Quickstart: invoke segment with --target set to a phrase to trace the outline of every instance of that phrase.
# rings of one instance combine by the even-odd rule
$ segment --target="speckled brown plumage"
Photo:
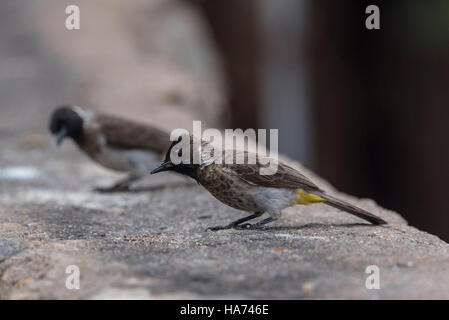
[[[201,152],[201,163],[173,163],[170,158],[171,150],[182,140],[174,141],[166,154],[165,161],[153,170],[152,173],[170,170],[187,175],[193,178],[216,198],[222,202],[234,208],[254,213],[249,216],[235,221],[225,226],[219,226],[211,228],[212,231],[242,226],[242,223],[259,216],[266,211],[271,216],[249,227],[256,227],[263,225],[279,218],[283,209],[295,204],[310,204],[316,202],[321,202],[362,218],[374,224],[385,224],[385,221],[365,210],[333,197],[327,194],[306,177],[296,170],[274,159],[270,159],[250,152],[231,150],[220,152],[214,152],[213,157],[209,157],[209,152],[202,151],[208,143],[201,141],[202,148],[198,149],[199,143],[195,144],[190,136],[190,152]],[[268,168],[270,163],[276,163],[271,168],[269,175],[261,173],[260,168]],[[237,163],[236,159],[244,160]]]
[[[198,175],[197,179],[198,183],[208,190],[215,198],[228,205],[237,209],[253,212],[263,210],[252,198],[247,196],[248,187],[247,183],[231,170],[226,170],[222,165],[216,164],[212,164],[210,165],[198,170]]]

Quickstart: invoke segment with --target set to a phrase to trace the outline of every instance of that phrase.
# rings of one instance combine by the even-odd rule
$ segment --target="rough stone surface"
[[[15,244],[5,239],[1,238],[0,239],[0,262],[4,261],[5,260],[11,256],[19,252],[20,251]]]
[[[101,73],[92,79],[75,73],[80,67],[76,53],[72,56],[57,46],[56,34],[46,37],[49,21],[36,20],[36,12],[45,8],[30,8],[25,1],[5,1],[0,3],[0,69],[0,252],[0,299],[86,299],[257,298],[358,298],[362,299],[411,298],[449,298],[449,245],[438,238],[409,226],[398,214],[381,208],[372,201],[338,194],[379,215],[391,223],[386,226],[371,226],[351,216],[322,205],[304,207],[298,206],[286,210],[282,219],[265,230],[206,232],[206,227],[226,223],[242,216],[241,212],[221,204],[198,186],[178,176],[167,174],[157,175],[141,182],[136,193],[99,194],[90,191],[93,186],[108,184],[120,176],[90,163],[69,141],[58,150],[46,134],[45,123],[52,105],[67,100],[66,88],[73,88],[73,77],[87,84],[86,103],[106,105],[115,101],[124,102],[128,93],[139,106],[128,114],[138,118],[148,116],[143,107],[146,85],[134,90],[130,82],[126,96],[118,95],[119,82],[108,81]],[[368,290],[365,286],[366,277],[365,268],[376,264],[380,270],[380,290]],[[66,289],[66,267],[73,264],[80,268],[80,290]],[[312,173],[304,169],[307,174],[322,187],[336,193],[330,185]],[[99,67],[99,72],[123,61],[113,55],[113,59]],[[188,101],[211,101],[210,95],[201,96],[202,90],[196,90],[201,100],[180,99],[193,107]],[[116,41],[127,39],[118,27],[114,29]],[[192,113],[189,120],[206,111],[189,107]],[[55,57],[64,57],[74,65],[61,64]],[[164,97],[154,89],[150,97]],[[211,123],[217,113],[209,112]],[[186,77],[182,83],[190,83],[190,77]],[[119,50],[130,47],[126,42]],[[78,97],[85,91],[79,88]],[[133,63],[146,60],[141,57]]]
[[[305,207],[297,206],[286,210],[282,219],[265,230],[206,232],[206,227],[227,222],[241,216],[240,212],[221,204],[198,186],[188,183],[182,178],[170,174],[151,177],[141,183],[139,192],[107,195],[90,192],[91,186],[110,183],[117,175],[102,169],[89,162],[68,142],[59,150],[52,146],[24,150],[15,138],[2,138],[0,142],[1,153],[0,162],[11,173],[0,178],[0,253],[8,252],[0,265],[0,297],[17,299],[30,298],[237,298],[449,298],[449,246],[436,237],[408,226],[398,214],[379,208],[372,200],[359,200],[347,197],[391,222],[389,226],[379,227],[364,224],[358,219],[322,205]],[[365,286],[367,265],[378,265],[381,273],[381,290],[368,290]],[[67,265],[78,265],[81,273],[81,290],[66,290]],[[143,189],[164,185],[163,189],[150,191]]]

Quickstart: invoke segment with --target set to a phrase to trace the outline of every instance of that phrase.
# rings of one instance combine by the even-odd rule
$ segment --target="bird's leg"
[[[112,192],[129,191],[129,188],[132,183],[140,178],[139,176],[130,174],[125,178],[120,180],[113,185],[109,187],[98,187],[94,189],[96,191],[105,193]]]
[[[208,227],[206,230],[207,231],[213,231],[224,230],[238,227],[238,225],[242,223],[258,217],[262,215],[264,213],[262,212],[257,212],[251,215],[237,220],[230,223],[230,224],[223,226]]]
[[[235,226],[235,228],[240,230],[251,229],[256,229],[271,222],[275,220],[273,217],[270,217],[253,224],[246,223],[242,225],[239,225]]]

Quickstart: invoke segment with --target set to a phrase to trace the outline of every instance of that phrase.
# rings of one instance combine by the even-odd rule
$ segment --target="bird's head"
[[[54,136],[56,140],[57,145],[60,145],[65,137],[70,137],[76,140],[80,139],[83,135],[83,119],[72,107],[68,106],[62,106],[55,109],[51,116],[49,124],[49,130]]]
[[[204,141],[195,141],[191,135],[182,135],[175,141],[173,141],[166,153],[164,161],[151,171],[151,174],[153,174],[165,171],[172,171],[189,176],[194,179],[196,179],[198,175],[198,170],[204,166],[212,162],[205,161],[205,152],[211,152],[208,148],[209,144]]]

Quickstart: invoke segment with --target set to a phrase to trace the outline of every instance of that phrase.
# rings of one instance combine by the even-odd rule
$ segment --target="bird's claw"
[[[241,224],[234,226],[235,229],[240,230],[245,230],[252,229],[253,227],[253,225],[249,223],[243,223],[245,224]]]
[[[238,225],[232,224],[224,226],[207,227],[206,231],[215,231],[231,229],[232,228],[238,230],[252,230],[262,228],[265,226],[254,223],[256,224],[244,223],[242,224],[236,224]]]
[[[228,226],[216,226],[212,227],[209,227],[205,230],[207,231],[211,231],[215,232],[216,231],[230,229],[230,227]]]
[[[242,224],[234,226],[234,229],[239,230],[250,230],[263,229],[267,228],[263,225],[262,225],[255,223],[253,224],[247,223],[243,224]]]

